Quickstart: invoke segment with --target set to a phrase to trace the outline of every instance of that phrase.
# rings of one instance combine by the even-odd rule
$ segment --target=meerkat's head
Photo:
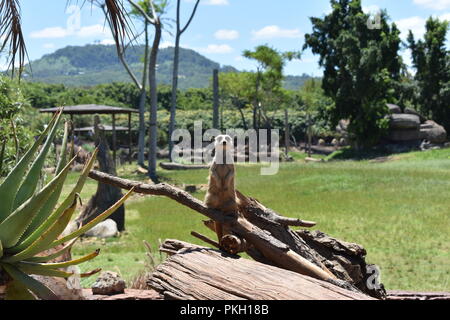
[[[218,135],[215,139],[215,143],[214,145],[216,149],[220,149],[224,151],[231,150],[233,149],[233,139],[228,135]]]
[[[233,163],[233,139],[228,135],[218,135],[215,139],[214,145],[215,149],[215,153],[214,160],[216,163],[223,164],[229,164]]]

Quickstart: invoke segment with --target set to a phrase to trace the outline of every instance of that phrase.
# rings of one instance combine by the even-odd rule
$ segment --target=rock
[[[432,123],[428,122],[425,123],[420,125],[420,128],[421,130],[426,129],[431,129],[435,126]]]
[[[410,114],[418,116],[422,124],[423,123],[426,121],[426,120],[427,119],[416,111],[410,108],[405,108],[404,113],[406,114]]]
[[[324,146],[325,144],[325,140],[323,139],[319,139],[318,142],[319,147],[320,146]]]
[[[419,130],[415,129],[408,129],[404,130],[394,129],[395,130],[390,130],[389,134],[388,139],[395,142],[401,142],[408,141],[419,140]]]
[[[389,117],[390,119],[390,128],[395,129],[416,129],[416,130],[420,128],[420,120],[419,116],[410,114],[393,114]]]
[[[388,110],[389,108],[389,113],[392,114],[398,114],[402,113],[402,111],[400,107],[394,104],[387,104]]]
[[[197,189],[196,185],[185,185],[184,188],[185,191],[192,194],[193,192],[194,194],[197,190]]]
[[[346,139],[345,138],[341,138],[339,141],[339,145],[342,146],[346,146],[348,144]]]
[[[447,134],[446,130],[435,122],[430,120],[429,120],[425,122],[425,124],[420,127],[420,133],[419,135],[420,139],[423,139],[428,141],[433,144],[440,144],[446,142],[447,138]]]
[[[305,162],[316,162],[314,163],[320,162],[324,162],[324,159],[319,159],[310,157],[306,157],[305,160]]]
[[[333,146],[339,146],[339,141],[337,139],[333,139],[331,143]]]
[[[91,289],[83,289],[83,293],[86,300],[161,300],[164,298],[159,293],[153,290],[125,289],[125,293],[111,296],[105,295],[94,295]]]
[[[84,164],[81,164],[77,163],[79,164],[74,164],[71,169],[72,172],[82,172],[84,168]]]
[[[64,230],[61,235],[63,237],[69,235],[77,230],[80,226],[76,221],[71,221]]]
[[[89,237],[108,238],[113,237],[117,235],[118,231],[117,223],[111,219],[108,219],[100,223],[90,230],[85,233],[85,236]]]
[[[105,271],[100,275],[92,286],[92,293],[95,295],[110,295],[123,294],[125,291],[126,285],[124,280],[120,278],[120,277],[117,273],[109,271]]]
[[[59,300],[84,300],[83,291],[79,282],[79,278],[73,277],[75,278],[68,278],[72,281],[77,281],[79,285],[72,285],[74,284],[69,285],[67,280],[63,278],[49,277],[48,276],[32,275],[31,277],[40,282],[50,289],[57,296]]]

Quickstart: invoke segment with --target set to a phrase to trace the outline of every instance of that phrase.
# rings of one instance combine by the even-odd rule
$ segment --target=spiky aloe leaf
[[[64,246],[64,247],[52,254],[45,256],[34,256],[30,258],[25,259],[25,261],[29,262],[42,263],[47,262],[51,260],[53,260],[59,257],[69,251],[77,240],[79,238],[75,238]]]
[[[27,237],[35,231],[50,215],[53,211],[60,197],[64,185],[60,184],[56,189],[50,196],[42,207],[36,215],[27,229],[23,235],[22,234],[21,241]],[[65,124],[64,136],[63,138],[59,161],[55,173],[55,175],[59,174],[67,164],[67,145],[69,133],[69,124],[67,121]]]
[[[43,268],[40,266],[26,266],[20,265],[19,269],[27,274],[31,274],[38,275],[53,277],[66,278],[68,278],[76,274],[72,272],[68,272],[56,269]],[[88,272],[79,274],[80,277],[83,278],[89,277],[101,271],[101,270],[102,269],[98,268]]]
[[[37,150],[56,120],[60,115],[61,111],[54,116],[48,126],[26,154],[23,156],[17,164],[8,175],[0,186],[0,193],[1,197],[0,206],[0,223],[4,220],[11,214],[13,205],[16,195],[18,189],[22,181],[24,175]]]
[[[19,282],[33,292],[38,298],[46,300],[58,300],[58,297],[48,288],[44,285],[38,281],[29,276],[12,265],[6,264],[6,263],[1,265],[4,269],[14,280]]]
[[[72,216],[76,209],[77,204],[78,200],[78,196],[77,196],[70,207],[66,209],[59,219],[41,236],[30,246],[26,249],[15,255],[8,257],[4,258],[5,262],[11,263],[27,259],[32,257],[38,253],[43,251],[62,233],[69,223]]]
[[[69,164],[67,164],[63,171],[48,183],[41,191],[37,193],[18,208],[6,219],[0,224],[0,238],[5,248],[9,248],[15,246],[24,232],[27,228],[38,211],[56,188],[59,184],[63,184],[71,165],[75,159],[74,157]]]
[[[22,270],[26,270],[30,268],[34,268],[36,270],[49,270],[53,269],[66,268],[73,265],[77,265],[90,260],[91,260],[99,255],[100,249],[97,249],[96,251],[92,253],[81,258],[63,262],[53,263],[43,263],[23,262],[19,262],[15,264],[18,268]]]
[[[25,285],[24,285],[18,281],[12,280],[7,286],[5,296],[5,300],[36,300],[35,296],[27,289]]]
[[[59,207],[37,228],[32,234],[22,241],[16,246],[8,249],[8,252],[15,254],[20,252],[24,250],[31,245],[43,234],[55,223],[64,212],[73,202],[75,198],[77,193],[81,192],[90,171],[94,165],[96,156],[98,152],[98,149],[96,149],[83,170],[81,174],[77,183],[69,195]]]
[[[64,167],[67,162],[67,148],[69,136],[69,132],[71,124],[71,122],[65,122],[64,133],[60,153],[59,160],[57,165],[55,174],[58,174]],[[73,150],[68,154],[70,155],[71,153]],[[73,145],[72,144],[72,149],[73,149]]]
[[[13,209],[14,210],[22,204],[32,196],[35,191],[38,184],[40,175],[45,162],[46,158],[58,129],[59,122],[61,118],[61,112],[57,118],[48,136],[46,141],[40,151],[40,152],[31,166],[21,185],[20,189],[18,191],[14,202]]]
[[[68,278],[74,275],[74,273],[70,272],[66,272],[61,270],[53,269],[47,269],[35,268],[31,266],[20,266],[19,269],[23,272],[30,275],[32,274],[34,275],[38,275],[51,277]]]
[[[108,209],[85,225],[80,228],[76,231],[60,239],[53,242],[47,249],[55,247],[63,243],[71,240],[83,234],[98,224],[106,219],[118,209],[129,197],[134,191],[134,187],[127,192],[124,196]]]

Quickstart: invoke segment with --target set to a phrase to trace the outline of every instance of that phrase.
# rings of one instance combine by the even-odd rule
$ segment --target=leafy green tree
[[[330,110],[334,125],[341,119],[350,119],[349,130],[353,137],[356,146],[369,146],[375,144],[383,134],[388,125],[388,120],[384,118],[387,112],[385,103],[395,97],[395,83],[399,80],[402,67],[402,62],[398,52],[401,42],[399,36],[400,32],[394,23],[389,25],[386,11],[381,12],[379,28],[369,28],[368,23],[370,16],[362,11],[361,0],[331,0],[332,12],[322,18],[312,17],[313,33],[306,34],[304,49],[310,48],[314,54],[320,55],[319,65],[324,69],[322,86],[326,95],[330,97],[335,103],[334,108]]]
[[[1,75],[0,80],[0,176],[4,175],[9,172],[23,153],[33,137],[30,130],[31,126],[30,119],[25,119],[21,113],[29,112],[28,107],[17,82]]]
[[[253,105],[253,125],[254,129],[258,129],[260,125],[259,117],[263,117],[267,128],[271,128],[271,120],[267,113],[268,109],[272,109],[279,104],[285,97],[282,89],[282,85],[284,77],[283,70],[287,61],[300,58],[300,53],[296,52],[280,52],[266,45],[259,45],[254,51],[246,50],[243,52],[243,56],[257,62],[257,71],[253,81],[254,86]]]
[[[231,73],[220,73],[219,78],[221,94],[220,95],[223,101],[222,104],[222,108],[225,106],[229,106],[238,110],[241,116],[243,129],[248,130],[248,123],[244,114],[244,110],[252,106],[252,102],[255,94],[254,83],[254,74],[249,72],[233,72]]]
[[[412,53],[413,65],[416,70],[415,79],[418,83],[419,91],[418,103],[423,114],[443,124],[448,132],[450,129],[450,56],[449,52],[446,48],[446,37],[449,26],[449,22],[430,17],[426,23],[426,32],[423,40],[415,41],[414,36],[410,30],[407,41]]]

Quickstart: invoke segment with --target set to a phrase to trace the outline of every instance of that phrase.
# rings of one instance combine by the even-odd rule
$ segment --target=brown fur
[[[235,191],[235,168],[233,163],[229,164],[223,163],[224,164],[217,163],[216,158],[215,158],[210,168],[208,190],[205,199],[205,205],[210,208],[217,209],[225,213],[231,213],[233,214],[238,213],[238,208]],[[229,234],[229,231],[224,229],[223,225],[215,221],[215,229],[218,237],[219,243],[224,235]],[[220,147],[224,148],[224,154],[230,150],[225,147],[216,145],[216,150]]]

